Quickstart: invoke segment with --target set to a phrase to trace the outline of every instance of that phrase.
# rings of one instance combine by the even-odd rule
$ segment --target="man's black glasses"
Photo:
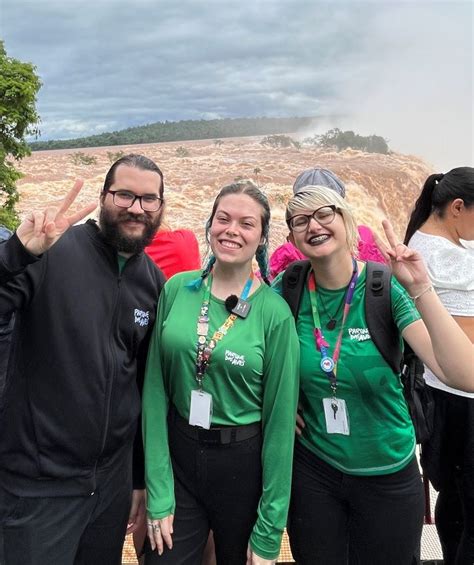
[[[163,203],[163,199],[155,195],[150,194],[148,195],[138,196],[131,192],[124,190],[106,190],[112,195],[114,204],[119,207],[124,208],[131,208],[137,199],[138,200],[143,211],[152,212],[157,212],[161,207]]]

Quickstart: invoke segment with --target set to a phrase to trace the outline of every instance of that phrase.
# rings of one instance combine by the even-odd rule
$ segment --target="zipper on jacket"
[[[112,346],[112,342],[117,328],[117,314],[119,309],[121,289],[121,283],[122,277],[119,273],[117,280],[117,290],[116,299],[113,312],[111,328],[108,345],[110,364],[110,377],[107,382],[106,392],[106,396],[105,419],[101,444],[94,470],[94,475],[96,475],[97,468],[99,460],[103,453],[106,443],[108,432],[110,415],[111,399],[113,384],[116,372],[116,360],[113,353],[114,349]]]
[[[110,378],[107,383],[106,394],[106,405],[104,430],[99,453],[94,466],[94,476],[96,476],[97,469],[99,460],[103,453],[106,443],[108,433],[109,425],[111,401],[112,390],[117,368],[117,362],[114,354],[114,348],[112,344],[115,332],[119,330],[118,323],[118,312],[120,308],[121,284],[124,272],[131,263],[135,262],[138,258],[138,254],[135,254],[127,260],[121,272],[118,272],[118,262],[116,266],[118,274],[117,279],[117,294],[112,317],[111,332],[110,331],[108,346],[110,362]]]

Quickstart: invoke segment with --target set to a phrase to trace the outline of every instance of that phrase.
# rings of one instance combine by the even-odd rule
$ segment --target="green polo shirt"
[[[320,367],[321,357],[315,346],[313,333],[314,325],[308,288],[304,288],[297,324],[297,330],[300,342],[300,401],[306,426],[299,440],[306,447],[322,459],[342,472],[355,475],[379,475],[393,473],[403,468],[413,458],[416,444],[414,431],[405,400],[399,374],[394,373],[379,352],[371,338],[365,317],[365,294],[366,272],[365,267],[359,276],[349,314],[344,327],[340,357],[337,367],[337,397],[345,400],[350,424],[350,435],[334,434],[327,433],[322,399],[332,397],[329,380]],[[318,287],[319,301],[324,303],[327,314],[319,307],[324,336],[330,346],[329,351],[333,353],[342,320],[342,310],[339,306],[347,289],[331,290]],[[398,282],[392,278],[391,288],[392,316],[400,332],[406,327],[420,318],[413,302]],[[338,323],[332,332],[324,326],[339,307]],[[281,276],[274,283],[277,291],[281,292]]]

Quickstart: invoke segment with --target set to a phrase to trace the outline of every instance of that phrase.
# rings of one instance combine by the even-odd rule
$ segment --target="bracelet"
[[[433,286],[431,284],[426,288],[422,291],[422,292],[415,296],[408,296],[415,302],[425,294],[429,292],[433,292],[434,290]]]

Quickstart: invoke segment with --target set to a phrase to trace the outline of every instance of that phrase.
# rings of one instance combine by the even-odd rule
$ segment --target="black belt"
[[[251,424],[239,426],[213,427],[209,430],[191,425],[175,412],[171,419],[172,424],[190,438],[200,442],[219,445],[223,445],[247,440],[261,433],[261,422],[256,422]]]

